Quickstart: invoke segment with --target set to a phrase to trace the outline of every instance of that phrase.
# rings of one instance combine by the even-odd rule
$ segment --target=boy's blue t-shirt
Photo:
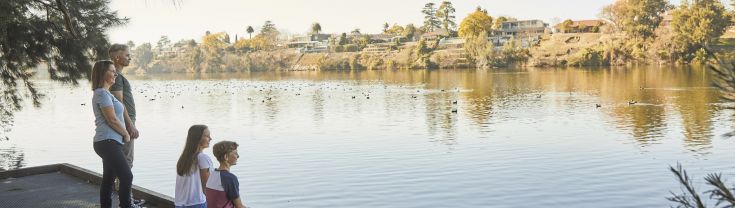
[[[208,207],[222,207],[227,208],[234,207],[233,200],[234,200],[240,197],[239,192],[239,181],[235,175],[226,170],[216,170],[211,173],[206,184],[206,195]]]
[[[102,113],[102,108],[112,106],[115,112],[115,116],[121,124],[123,129],[125,128],[125,124],[123,115],[124,109],[123,104],[116,99],[109,91],[102,88],[99,88],[94,90],[92,105],[95,118],[95,133],[93,141],[96,142],[104,140],[109,139],[116,141],[121,144],[123,144],[123,139],[122,135],[116,132],[106,121]]]

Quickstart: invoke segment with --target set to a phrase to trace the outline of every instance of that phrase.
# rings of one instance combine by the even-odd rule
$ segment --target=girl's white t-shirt
[[[177,174],[175,190],[175,196],[174,198],[175,206],[189,206],[201,204],[206,202],[206,198],[203,191],[200,174],[200,169],[208,169],[211,173],[213,170],[213,164],[209,156],[203,153],[199,153],[197,156],[197,169],[192,169],[192,172],[188,175],[181,176]]]

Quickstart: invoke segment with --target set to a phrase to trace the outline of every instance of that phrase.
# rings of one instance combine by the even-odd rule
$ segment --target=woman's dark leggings
[[[119,197],[120,207],[131,207],[130,195],[133,177],[131,170],[123,153],[122,149],[122,145],[115,141],[107,139],[102,141],[94,142],[94,149],[97,155],[101,157],[103,161],[103,174],[102,183],[100,189],[100,203],[102,208],[110,208],[112,205],[112,192],[114,185],[114,179],[118,178],[120,182],[118,194]]]

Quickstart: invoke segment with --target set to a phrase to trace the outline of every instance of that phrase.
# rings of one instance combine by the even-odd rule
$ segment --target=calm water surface
[[[174,191],[176,161],[183,147],[188,126],[199,123],[209,125],[214,141],[233,140],[240,144],[240,162],[232,171],[239,176],[243,200],[252,207],[668,207],[669,191],[679,192],[679,186],[667,168],[680,162],[695,176],[700,191],[706,187],[702,178],[708,172],[724,172],[725,178],[735,178],[735,140],[722,135],[734,131],[732,104],[720,100],[717,90],[710,87],[711,75],[703,69],[692,69],[647,67],[612,69],[543,69],[513,70],[309,72],[267,72],[232,74],[130,76],[135,92],[141,137],[136,143],[135,184],[172,196]],[[40,86],[50,92],[41,108],[27,108],[18,113],[9,141],[0,141],[0,168],[11,169],[21,167],[66,162],[101,172],[101,161],[92,149],[93,115],[90,104],[92,93],[87,82],[75,88],[40,80]]]

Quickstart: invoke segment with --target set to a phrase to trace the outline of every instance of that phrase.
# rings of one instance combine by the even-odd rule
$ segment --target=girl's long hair
[[[197,163],[198,148],[203,135],[204,130],[208,128],[206,125],[194,125],[189,128],[186,143],[182,153],[178,160],[176,168],[177,168],[177,174],[180,176],[189,175],[191,174],[195,164]]]

